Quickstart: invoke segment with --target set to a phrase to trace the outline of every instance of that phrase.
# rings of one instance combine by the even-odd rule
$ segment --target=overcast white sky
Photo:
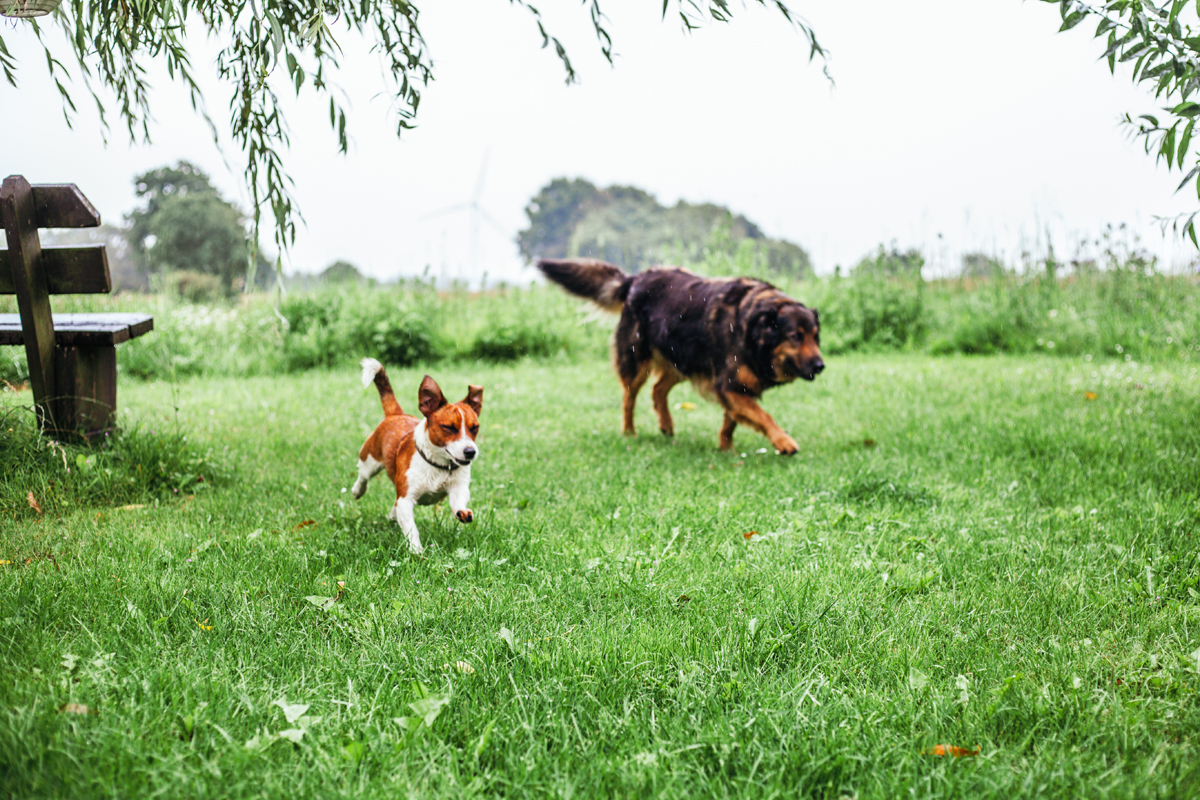
[[[1088,24],[1058,35],[1057,4],[1014,0],[793,2],[832,54],[833,87],[808,59],[804,39],[776,13],[755,6],[743,9],[731,25],[713,24],[686,35],[658,3],[610,0],[605,5],[618,56],[612,68],[600,57],[584,8],[572,0],[541,5],[550,29],[565,41],[582,83],[564,87],[562,68],[524,11],[502,0],[426,0],[421,23],[436,65],[436,79],[423,97],[417,129],[396,141],[392,108],[378,60],[345,32],[338,36],[349,57],[338,81],[352,102],[350,156],[338,156],[325,105],[310,92],[289,106],[293,145],[288,160],[306,222],[284,268],[314,273],[341,257],[380,279],[421,273],[426,266],[443,277],[531,279],[511,240],[527,222],[522,209],[538,188],[557,175],[641,186],[665,203],[709,201],[725,205],[810,251],[820,272],[851,265],[882,242],[921,248],[934,269],[956,267],[961,252],[981,249],[1015,262],[1021,248],[1044,252],[1047,231],[1059,256],[1071,256],[1079,239],[1096,237],[1106,223],[1128,223],[1169,263],[1190,260],[1193,250],[1159,234],[1152,218],[1195,208],[1193,192],[1173,193],[1181,176],[1155,164],[1117,123],[1121,114],[1153,111],[1157,104],[1120,72],[1110,77]],[[22,23],[2,22],[3,37],[21,64],[19,90],[0,84],[0,174],[23,173],[32,183],[75,182],[110,222],[135,207],[133,174],[186,157],[209,171],[224,194],[246,207],[241,153],[226,145],[224,157],[165,71],[155,80],[153,144],[130,145],[116,127],[106,148],[81,83],[75,83],[79,112],[73,132],[66,127],[37,44]],[[490,157],[480,202],[508,234],[481,223],[473,254],[472,215],[466,211],[423,220],[430,212],[471,199],[485,157]],[[225,120],[229,89],[209,79],[208,106],[219,123]],[[194,64],[201,75],[211,74],[213,47],[196,38]]]

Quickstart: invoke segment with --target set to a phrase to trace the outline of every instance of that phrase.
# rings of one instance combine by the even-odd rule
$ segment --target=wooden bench
[[[112,427],[117,401],[116,345],[153,330],[153,318],[143,314],[51,314],[49,295],[58,294],[110,293],[112,286],[104,244],[42,248],[37,229],[99,227],[100,215],[74,184],[31,186],[22,176],[9,176],[0,190],[0,216],[7,236],[8,250],[0,249],[0,294],[16,294],[19,314],[0,314],[0,345],[24,345],[27,354],[30,382],[41,428],[49,434],[60,437],[101,435]]]

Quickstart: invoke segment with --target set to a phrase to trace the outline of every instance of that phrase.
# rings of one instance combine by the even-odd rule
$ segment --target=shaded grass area
[[[135,423],[108,433],[91,443],[65,443],[43,437],[38,431],[32,406],[23,406],[20,401],[33,402],[29,391],[10,397],[11,403],[0,404],[0,520],[65,512],[94,503],[107,505],[160,502],[210,488],[230,477],[227,467],[208,448],[195,446],[177,424],[165,423],[158,430]]]
[[[283,377],[122,385],[124,414],[145,428],[178,417],[197,447],[220,452],[233,480],[184,500],[124,510],[85,496],[76,507],[0,519],[0,738],[0,792],[14,796],[184,795],[201,797],[422,795],[536,797],[573,795],[882,797],[1190,797],[1198,791],[1200,529],[1200,377],[1189,365],[1052,358],[934,358],[914,355],[836,359],[817,383],[772,391],[765,406],[803,445],[794,459],[774,457],[763,438],[739,429],[732,455],[715,451],[719,411],[680,386],[673,442],[657,435],[647,396],[639,406],[640,437],[618,436],[620,390],[603,363],[497,366],[458,363],[433,371],[451,399],[473,382],[486,385],[471,527],[459,525],[444,507],[417,511],[427,558],[411,559],[387,512],[389,489],[377,479],[361,503],[348,500],[356,449],[379,418],[378,402],[350,369]],[[402,403],[412,406],[422,370],[389,370]],[[981,751],[958,760],[924,754],[941,742]],[[72,702],[95,713],[59,711]]]

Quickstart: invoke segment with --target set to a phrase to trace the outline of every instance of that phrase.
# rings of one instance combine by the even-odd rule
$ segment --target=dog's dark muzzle
[[[823,360],[819,357],[802,361],[794,364],[793,372],[797,375],[805,380],[810,381],[814,380],[817,375],[822,372],[825,367]]]

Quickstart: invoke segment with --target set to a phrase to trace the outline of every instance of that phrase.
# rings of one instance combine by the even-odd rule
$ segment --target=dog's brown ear
[[[467,395],[462,402],[474,411],[476,415],[481,414],[483,387],[474,385],[469,385]]]
[[[427,418],[440,408],[446,405],[447,401],[435,380],[427,374],[423,379],[418,392],[418,403],[420,411]]]

